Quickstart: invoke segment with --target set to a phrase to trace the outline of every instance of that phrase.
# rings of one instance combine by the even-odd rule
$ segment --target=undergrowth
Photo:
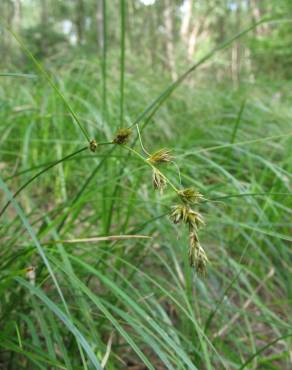
[[[177,89],[178,84],[170,85],[156,101],[152,93],[167,85],[167,77],[149,74],[149,85],[129,73],[109,71],[94,61],[76,60],[53,73],[54,78],[45,75],[42,66],[37,76],[1,76],[1,96],[1,181],[3,207],[0,234],[2,244],[0,276],[1,307],[0,358],[2,369],[124,369],[133,367],[149,369],[291,369],[291,187],[291,90],[288,82],[284,95],[277,95],[277,87],[243,82],[239,89],[226,84],[215,84],[206,76],[194,76]],[[188,242],[197,243],[196,228],[200,218],[199,211],[207,221],[200,235],[209,260],[207,277],[200,278],[189,263]],[[191,260],[199,271],[203,265],[196,265],[198,255],[190,253]],[[153,101],[158,103],[147,111],[144,104]],[[163,192],[153,191],[152,186],[160,190],[168,183],[170,187]],[[187,224],[188,230],[175,224],[181,221]],[[199,200],[196,210],[191,209],[191,203]],[[121,53],[120,65],[124,66],[125,55]]]

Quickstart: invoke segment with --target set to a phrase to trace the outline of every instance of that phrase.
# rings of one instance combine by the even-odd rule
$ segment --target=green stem
[[[83,151],[88,149],[88,147],[86,146],[62,158],[61,159],[54,162],[53,163],[46,167],[31,178],[25,183],[14,193],[12,198],[7,201],[7,202],[0,212],[0,217],[1,217],[8,207],[13,199],[15,199],[21,192],[24,189],[32,182],[37,178],[47,171],[53,167],[70,158],[78,154]]]
[[[102,5],[103,27],[102,54],[102,118],[103,124],[104,124],[107,118],[107,15],[106,0],[102,0]]]
[[[121,38],[120,61],[121,65],[120,70],[120,126],[123,127],[124,119],[124,85],[125,65],[125,0],[120,0],[121,23]]]

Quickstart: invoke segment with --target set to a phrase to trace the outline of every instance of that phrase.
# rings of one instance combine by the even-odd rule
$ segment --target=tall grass
[[[217,86],[206,76],[195,76],[179,89],[180,83],[193,71],[217,52],[217,48],[193,66],[155,99],[153,91],[162,89],[168,79],[149,73],[149,86],[128,74],[125,47],[125,2],[121,2],[121,44],[119,68],[108,65],[106,20],[107,14],[104,0],[104,47],[103,60],[98,71],[96,61],[77,60],[59,70],[54,79],[34,60],[40,72],[39,78],[26,78],[21,72],[1,75],[1,186],[3,193],[3,207],[10,202],[1,219],[0,236],[2,240],[0,278],[1,306],[1,366],[8,369],[48,368],[67,369],[124,369],[136,366],[149,369],[262,369],[291,369],[291,249],[291,109],[289,92],[282,100],[275,97],[275,88],[245,83],[238,92],[228,86]],[[163,146],[173,148],[181,177],[181,185],[176,167],[166,168],[166,175],[175,186],[194,186],[206,197],[200,209],[207,221],[202,238],[210,260],[208,276],[201,280],[189,265],[187,253],[187,231],[170,223],[166,216],[176,197],[170,190],[160,195],[151,190],[151,170],[141,161],[119,147],[100,146],[95,153],[81,151],[86,142],[94,138],[99,142],[111,142],[118,126],[128,126],[138,122],[142,123],[144,144],[151,153]],[[144,235],[152,238],[97,241],[97,236],[118,235]],[[29,281],[28,266],[35,266],[36,282]],[[70,113],[77,124],[73,126]]]

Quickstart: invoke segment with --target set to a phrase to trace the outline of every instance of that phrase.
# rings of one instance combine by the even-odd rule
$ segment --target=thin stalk
[[[120,127],[123,127],[124,119],[124,87],[125,65],[125,19],[126,11],[125,0],[120,0],[120,4],[121,24],[121,39],[120,60]]]
[[[137,131],[140,144],[142,149],[146,155],[150,156],[150,152],[149,154],[148,152],[145,148],[143,144],[139,128],[139,126],[140,125],[136,124]]]
[[[234,127],[231,137],[230,143],[233,144],[235,141],[236,136],[240,122],[241,122],[242,115],[246,104],[246,100],[243,100],[243,101],[240,107],[237,117]]]
[[[14,77],[31,78],[37,78],[37,76],[32,74],[16,73],[10,73],[6,72],[8,73],[0,73],[0,77]]]
[[[46,162],[26,169],[18,172],[5,178],[5,179],[3,180],[8,181],[16,177],[18,177],[26,173],[31,172],[35,170],[49,165],[55,163],[55,161],[49,161],[51,162]],[[78,160],[89,159],[87,158],[92,158],[92,153],[87,154],[89,155],[85,155],[78,158]],[[101,157],[105,157],[109,158],[109,155],[105,154],[97,154],[96,157],[103,158]],[[98,143],[98,146],[105,145],[109,145],[109,144],[113,145],[113,143],[111,142],[105,142],[103,143]],[[74,158],[69,158],[70,160]]]
[[[102,116],[103,124],[105,123],[107,114],[107,17],[106,0],[102,0],[102,6],[103,26],[103,30],[102,51]]]
[[[104,126],[108,120],[107,97],[107,6],[107,0],[102,0],[102,25],[103,29],[102,42],[102,96],[102,120]],[[102,206],[103,210],[102,214],[105,215],[107,214],[107,205],[105,199],[107,198],[107,194],[108,190],[106,185],[102,189]],[[104,176],[108,178],[108,166],[106,161],[104,161]],[[105,225],[104,216],[102,220]]]
[[[10,204],[12,200],[16,198],[25,188],[37,178],[49,170],[53,167],[76,155],[88,149],[88,147],[86,146],[62,158],[61,159],[54,162],[42,170],[32,177],[25,183],[14,193],[12,198],[9,200],[7,202],[0,212],[0,217],[2,216]]]
[[[200,202],[202,203],[215,202],[217,201],[224,200],[232,198],[249,197],[258,196],[267,196],[271,195],[276,196],[292,196],[292,192],[257,192],[253,193],[247,193],[231,194],[219,197],[208,199],[210,200],[204,200]]]

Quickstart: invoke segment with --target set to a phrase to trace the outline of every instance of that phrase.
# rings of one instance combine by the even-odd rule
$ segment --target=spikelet
[[[208,259],[204,250],[199,242],[196,232],[190,232],[189,239],[189,258],[190,266],[194,266],[196,270],[199,275],[204,276],[206,273],[206,268],[208,261]]]
[[[204,222],[201,215],[188,206],[186,205],[177,205],[173,207],[172,206],[172,211],[170,215],[171,220],[176,224],[182,222],[188,225],[190,230],[194,229],[198,229],[200,226],[204,224]]]
[[[120,128],[116,133],[116,134],[112,142],[115,144],[119,144],[120,145],[125,144],[129,141],[130,135],[131,137],[132,132],[131,128]]]
[[[98,144],[97,145],[96,139],[95,141],[94,139],[90,141],[89,145],[89,149],[93,152],[95,152],[97,148]]]
[[[200,213],[193,210],[194,209],[188,208],[187,218],[186,222],[189,226],[190,230],[196,229],[194,230],[196,230],[202,225],[204,225],[204,221]]]
[[[147,160],[148,161],[152,164],[154,165],[167,163],[171,162],[173,158],[169,149],[163,148],[153,153]]]
[[[199,192],[192,188],[185,188],[187,189],[180,190],[178,193],[178,194],[183,202],[187,204],[197,203],[203,199],[203,195],[199,193]]]
[[[203,219],[199,212],[194,211],[189,205],[183,204],[172,207],[172,211],[170,215],[171,220],[176,224],[181,223],[185,223],[189,228],[189,259],[190,265],[194,267],[199,275],[205,275],[208,259],[204,250],[200,244],[199,241],[197,232],[200,226],[204,224]]]
[[[185,223],[187,219],[188,207],[187,207],[184,205],[177,205],[172,207],[172,211],[170,215],[170,219],[174,222],[173,223],[177,224],[181,222],[183,222]]]
[[[160,190],[161,194],[162,193],[167,184],[165,177],[162,175],[160,171],[155,168],[153,168],[152,176],[152,180],[153,186],[155,190]]]

